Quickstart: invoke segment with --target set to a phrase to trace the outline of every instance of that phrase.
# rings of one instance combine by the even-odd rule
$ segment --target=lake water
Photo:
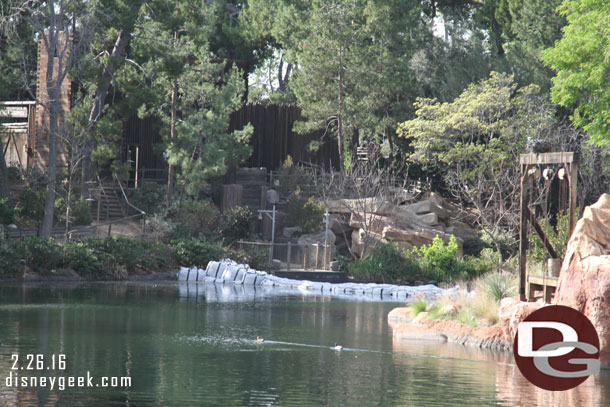
[[[436,406],[610,406],[610,372],[606,371],[591,377],[582,385],[571,391],[554,393],[537,389],[523,379],[507,353],[497,353],[456,345],[412,341],[395,343],[386,320],[388,311],[401,304],[382,302],[368,302],[300,294],[296,292],[236,288],[201,284],[187,286],[176,283],[114,283],[2,285],[0,293],[0,407],[53,406],[123,406]],[[57,387],[61,376],[87,376],[88,371],[94,387],[55,389],[39,386],[31,388],[7,386],[6,378],[15,376],[55,379]],[[130,388],[95,387],[105,377],[128,377],[132,378]],[[340,352],[330,348],[336,341],[345,347]],[[65,369],[61,371],[58,361],[65,357]],[[264,343],[256,342],[257,335],[266,338]]]

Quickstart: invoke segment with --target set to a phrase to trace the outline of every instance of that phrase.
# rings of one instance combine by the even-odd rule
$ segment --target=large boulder
[[[336,238],[335,234],[330,230],[328,230],[328,237],[325,231],[315,234],[306,234],[299,237],[298,242],[299,245],[311,245],[315,244],[324,245],[326,240],[327,245],[334,245]]]
[[[502,329],[504,340],[512,345],[517,331],[518,325],[521,322],[533,312],[545,305],[542,301],[536,302],[521,302],[517,297],[509,297],[501,300],[499,311],[499,324]]]
[[[610,367],[610,194],[603,194],[595,204],[585,208],[582,218],[578,222],[569,241],[560,273],[554,304],[569,306],[585,314],[592,322],[600,338],[600,360],[606,367]]]
[[[325,202],[328,209],[329,213],[335,213],[350,214],[356,212],[362,212],[371,213],[379,215],[389,215],[394,212],[394,204],[382,198],[370,197],[372,198],[349,199],[329,200]]]

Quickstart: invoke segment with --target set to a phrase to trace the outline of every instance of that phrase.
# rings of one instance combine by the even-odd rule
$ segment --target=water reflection
[[[444,374],[439,376],[439,380],[451,379],[454,385],[460,382],[465,394],[471,394],[481,388],[488,388],[493,389],[493,398],[498,405],[507,406],[544,406],[553,407],[557,406],[568,407],[597,406],[610,406],[610,372],[605,371],[593,376],[576,388],[562,392],[552,392],[541,389],[532,384],[523,377],[514,363],[511,353],[488,350],[448,343],[442,345],[416,340],[393,340],[393,350],[395,354],[422,355],[434,356],[442,359],[442,367]],[[396,357],[395,363],[412,365],[412,359]],[[485,397],[483,394],[476,397]]]
[[[78,407],[133,406],[335,406],[546,406],[607,405],[610,386],[607,375],[596,376],[568,396],[550,396],[523,382],[506,353],[486,352],[456,345],[420,342],[395,342],[386,320],[387,313],[398,304],[347,300],[257,287],[219,286],[205,284],[145,283],[79,283],[55,285],[17,285],[0,287],[0,406],[74,406]],[[124,376],[132,377],[132,387],[127,389],[68,389],[64,391],[5,387],[4,378],[12,369],[11,354],[66,354],[67,366],[65,375]],[[336,341],[345,347],[341,352],[330,349]],[[267,339],[261,344],[256,342],[256,335]],[[52,376],[61,372],[48,372]]]

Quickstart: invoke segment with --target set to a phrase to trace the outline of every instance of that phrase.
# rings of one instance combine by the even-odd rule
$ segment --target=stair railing
[[[106,202],[107,221],[105,222],[69,231],[68,234],[68,240],[72,240],[72,232],[80,232],[91,229],[96,229],[102,226],[108,226],[108,236],[111,236],[112,230],[112,225],[118,223],[131,219],[134,219],[141,216],[142,218],[142,231],[141,238],[144,238],[146,222],[146,212],[136,207],[130,203],[118,178],[113,173],[113,176],[118,184],[127,205],[139,212],[133,215],[124,216],[123,218],[114,220],[109,220],[109,208],[108,204],[109,200],[98,174],[96,175],[99,185]]]
[[[120,181],[116,174],[112,174],[121,191],[123,197],[127,205],[132,208],[138,212],[139,213],[135,216],[142,216],[142,238],[145,234],[146,216],[146,212],[135,206],[130,202]],[[127,216],[128,214],[128,210],[126,214]]]

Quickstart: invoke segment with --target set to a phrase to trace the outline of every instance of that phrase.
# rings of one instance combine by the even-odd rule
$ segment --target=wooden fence
[[[279,168],[282,162],[290,155],[294,162],[310,162],[326,168],[332,167],[337,169],[339,161],[338,147],[336,141],[327,135],[322,140],[323,130],[318,131],[305,135],[298,134],[292,130],[293,124],[302,118],[301,110],[297,106],[275,105],[257,105],[247,104],[231,116],[230,130],[241,129],[250,122],[253,126],[254,130],[250,143],[253,151],[251,157],[241,166],[246,167],[264,167],[270,170]],[[307,147],[311,141],[322,141],[322,146],[315,152],[309,152]]]
[[[303,245],[287,242],[289,243],[254,242],[244,241],[239,240],[237,244],[238,249],[248,252],[265,252],[268,258],[276,261],[276,267],[279,267],[279,271],[331,271],[330,263],[333,261],[334,251],[334,245],[315,244]]]

